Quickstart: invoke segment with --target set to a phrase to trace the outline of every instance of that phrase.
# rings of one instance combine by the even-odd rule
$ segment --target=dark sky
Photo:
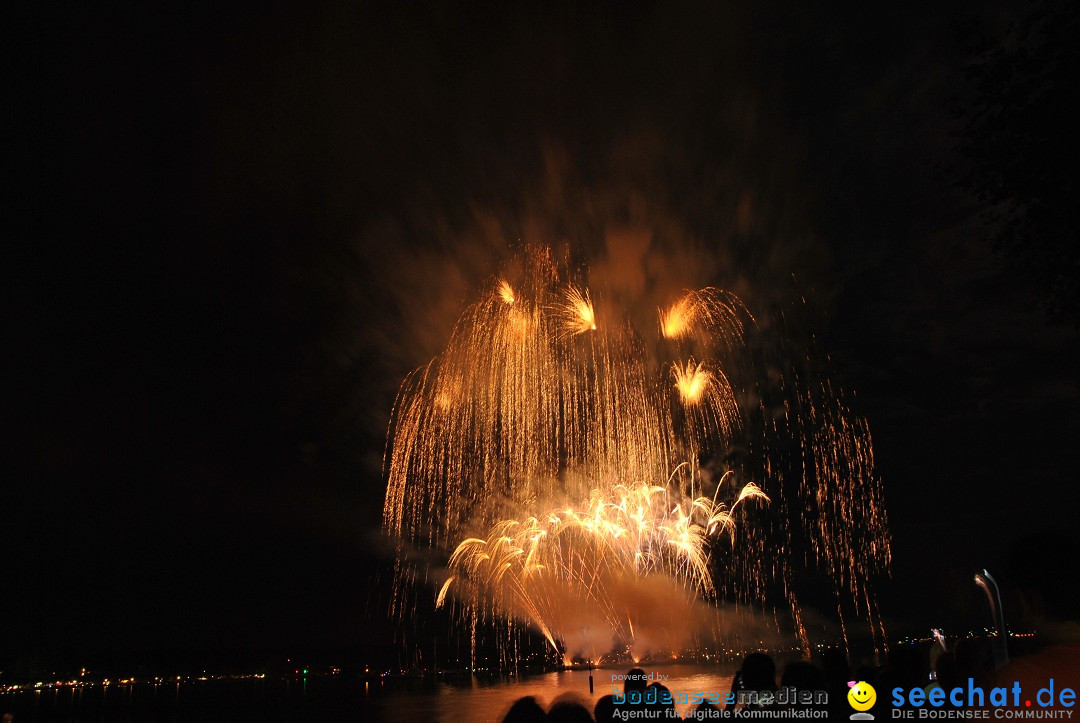
[[[183,649],[212,657],[225,651],[375,649],[387,638],[376,595],[382,447],[393,394],[404,375],[437,351],[469,294],[520,241],[571,242],[585,258],[616,259],[620,234],[646,233],[654,258],[707,258],[691,281],[735,288],[753,308],[806,294],[816,333],[873,431],[894,534],[895,578],[880,585],[882,609],[899,626],[982,619],[970,580],[977,565],[1011,569],[1033,548],[1044,571],[1063,553],[1030,535],[1076,537],[1078,420],[1076,319],[1050,322],[1020,261],[994,252],[977,202],[956,187],[958,111],[971,102],[963,24],[972,20],[992,38],[1028,6],[850,8],[811,12],[805,3],[714,6],[672,12],[655,3],[538,6],[354,3],[238,7],[56,4],[41,10],[38,26],[37,244],[12,287],[22,368],[15,408],[27,407],[11,443],[18,472],[6,481],[4,603],[14,610],[0,617],[0,665]]]

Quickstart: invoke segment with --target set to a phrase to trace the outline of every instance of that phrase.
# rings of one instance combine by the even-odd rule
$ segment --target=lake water
[[[186,682],[182,684],[139,683],[135,685],[30,691],[0,695],[0,714],[14,713],[14,722],[29,721],[265,721],[383,721],[390,723],[429,721],[481,723],[500,720],[514,701],[523,696],[534,696],[545,708],[562,695],[575,697],[591,711],[598,698],[622,687],[621,677],[627,668],[594,670],[594,693],[589,693],[589,670],[566,671],[497,680],[468,679],[451,682],[423,683],[417,681],[367,682],[341,677],[313,678],[307,681],[262,680]],[[670,664],[646,667],[648,674],[668,676],[662,681],[676,697],[680,692],[730,690],[732,667]],[[690,706],[683,704],[675,706],[682,716]]]
[[[447,723],[459,721],[498,721],[517,698],[533,695],[545,709],[557,698],[565,696],[576,698],[591,711],[599,698],[623,687],[619,677],[627,672],[626,668],[593,670],[594,693],[589,693],[589,670],[564,671],[524,677],[507,682],[485,684],[478,681],[472,686],[440,685],[436,690],[400,695],[392,692],[373,701],[372,715],[388,723],[423,720],[443,721]],[[661,681],[678,700],[678,692],[705,691],[720,691],[721,695],[730,689],[733,673],[729,668],[672,664],[648,668],[648,674],[668,677]],[[676,703],[677,712],[682,716],[690,705]]]

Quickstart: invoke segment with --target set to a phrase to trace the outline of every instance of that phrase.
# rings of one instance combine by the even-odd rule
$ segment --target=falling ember
[[[699,403],[711,380],[711,375],[703,368],[703,364],[697,363],[692,359],[682,365],[676,363],[673,367],[673,373],[680,396],[684,403],[690,405]]]
[[[509,282],[504,279],[500,279],[498,287],[498,292],[501,299],[507,304],[513,304],[515,301],[514,291]]]
[[[694,313],[693,296],[688,294],[676,302],[666,310],[660,310],[659,314],[662,335],[668,339],[677,339],[683,337],[689,332]]]
[[[450,576],[445,582],[440,589],[436,597],[436,608],[440,608],[444,603],[446,594],[448,591],[450,586],[454,580],[454,578]]]
[[[742,342],[745,326],[744,318],[753,323],[753,318],[740,299],[731,293],[711,287],[687,292],[666,309],[658,310],[661,334],[665,339],[680,340],[700,331],[714,341],[735,344]]]
[[[767,496],[757,485],[752,482],[745,484],[737,499],[736,505],[746,499],[757,498],[761,498],[768,502],[769,500]]]
[[[570,284],[565,291],[565,305],[564,314],[566,329],[573,334],[579,334],[589,331],[595,331],[596,327],[594,311],[587,289],[583,291]]]
[[[475,657],[476,636],[493,635],[506,650],[517,650],[516,631],[534,629],[558,652],[596,659],[617,649],[639,656],[662,644],[670,651],[708,633],[700,612],[724,601],[788,607],[795,635],[806,649],[809,645],[793,580],[818,571],[830,581],[840,615],[865,614],[875,635],[882,634],[869,580],[890,565],[888,529],[869,431],[827,379],[806,383],[814,377],[788,361],[786,339],[778,340],[762,374],[760,360],[766,337],[739,298],[713,287],[687,293],[660,316],[660,338],[652,342],[607,304],[599,328],[584,276],[558,269],[546,248],[529,248],[515,289],[504,278],[464,313],[443,353],[405,379],[394,406],[386,451],[385,529],[402,551],[396,562],[395,609],[404,619],[421,580],[442,580],[434,601],[469,631]]]

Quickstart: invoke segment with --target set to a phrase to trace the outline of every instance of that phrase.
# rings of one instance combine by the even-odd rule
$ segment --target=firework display
[[[685,292],[659,312],[655,328],[636,329],[600,289],[589,289],[585,270],[570,271],[541,246],[524,250],[517,275],[496,278],[458,321],[445,351],[405,379],[395,403],[387,443],[384,527],[399,548],[395,604],[408,605],[406,590],[426,581],[438,607],[450,608],[458,620],[534,629],[557,651],[595,658],[616,649],[638,654],[677,647],[671,641],[709,632],[709,613],[725,602],[762,606],[782,604],[804,649],[810,645],[797,594],[798,580],[816,574],[830,580],[841,624],[853,609],[866,618],[875,636],[883,634],[871,587],[871,577],[888,569],[890,558],[888,529],[869,431],[827,379],[808,382],[798,364],[777,365],[785,343],[771,343],[750,311],[735,295],[713,288]]]

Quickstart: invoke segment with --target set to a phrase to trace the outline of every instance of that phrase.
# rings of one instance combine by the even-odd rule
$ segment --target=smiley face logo
[[[876,691],[872,686],[862,680],[853,684],[849,683],[848,701],[852,708],[857,711],[866,711],[873,707],[876,701]]]

